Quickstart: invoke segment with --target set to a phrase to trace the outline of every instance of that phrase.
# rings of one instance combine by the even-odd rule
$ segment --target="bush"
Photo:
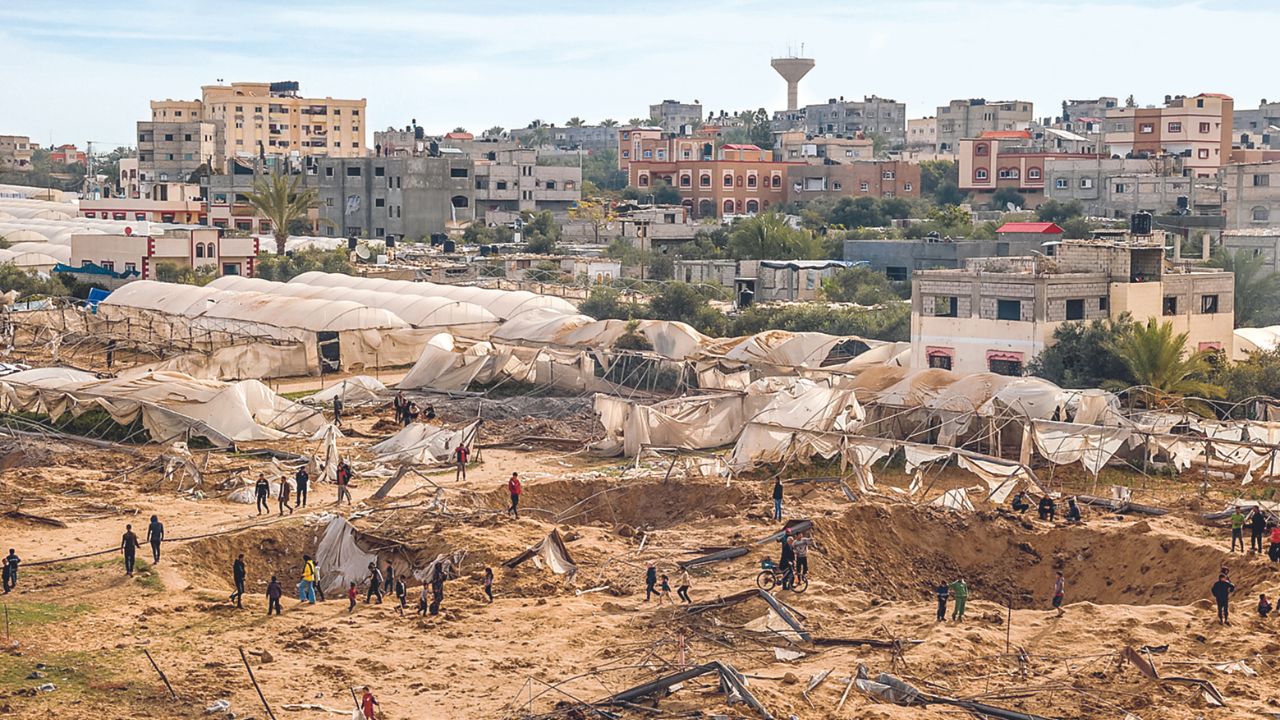
[[[323,250],[315,248],[291,252],[283,256],[262,254],[257,258],[256,276],[264,279],[285,282],[305,272],[314,271],[321,271],[333,273],[350,273],[353,269],[346,249]]]
[[[737,314],[728,325],[728,335],[735,336],[754,334],[769,329],[778,329],[794,332],[822,332],[834,335],[853,335],[882,341],[908,341],[910,336],[910,304],[899,302],[879,309],[835,308],[821,304],[760,305],[752,306]]]

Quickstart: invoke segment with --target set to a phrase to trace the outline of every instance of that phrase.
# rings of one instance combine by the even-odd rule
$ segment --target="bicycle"
[[[756,578],[756,585],[763,590],[771,590],[779,585],[783,589],[802,594],[808,587],[807,576],[795,577],[793,567],[789,567],[784,571],[772,560],[766,559],[761,562],[761,571]]]

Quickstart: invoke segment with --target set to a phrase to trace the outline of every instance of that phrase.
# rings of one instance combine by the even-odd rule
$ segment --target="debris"
[[[678,561],[677,564],[680,568],[685,569],[725,561],[746,555],[750,551],[745,547],[735,547],[710,553],[688,560],[682,561]]]
[[[646,697],[655,697],[661,694],[670,694],[675,686],[688,680],[713,672],[719,675],[721,688],[728,697],[730,702],[743,702],[753,709],[765,720],[774,720],[774,716],[750,693],[741,674],[734,667],[719,661],[714,661],[668,675],[621,692],[593,704],[623,706]]]
[[[539,567],[548,566],[554,574],[565,574],[571,579],[577,571],[577,567],[566,547],[558,530],[552,529],[550,533],[540,542],[519,555],[504,562],[504,567],[513,568],[532,558]]]
[[[36,691],[43,692],[52,692],[56,690],[56,686],[52,683],[46,683],[38,686]]]
[[[799,651],[787,650],[789,649],[775,647],[773,648],[775,657],[778,661],[789,662],[797,660],[805,656],[805,653]]]
[[[207,714],[223,713],[229,711],[231,705],[229,701],[225,699],[218,699],[209,704],[204,711]]]

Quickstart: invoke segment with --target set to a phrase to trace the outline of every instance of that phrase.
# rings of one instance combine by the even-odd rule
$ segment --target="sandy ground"
[[[304,704],[351,712],[351,687],[373,686],[385,718],[584,716],[563,703],[599,699],[685,665],[720,660],[747,674],[750,688],[775,718],[956,718],[957,709],[894,706],[852,690],[837,712],[848,679],[861,663],[874,675],[889,671],[929,692],[1060,718],[1245,718],[1280,712],[1274,621],[1260,621],[1253,609],[1258,594],[1280,592],[1276,566],[1257,556],[1227,553],[1226,530],[1199,522],[1200,510],[1221,508],[1240,489],[1223,484],[1199,498],[1193,480],[1148,481],[1148,497],[1175,509],[1159,519],[1089,513],[1084,526],[1052,524],[986,507],[971,515],[909,505],[888,494],[851,503],[830,483],[796,483],[787,488],[786,515],[813,519],[816,543],[807,593],[778,592],[816,637],[902,640],[901,649],[820,646],[742,627],[767,614],[762,599],[697,615],[644,600],[643,571],[649,561],[676,580],[676,562],[719,547],[747,545],[747,555],[694,570],[692,597],[701,602],[752,587],[762,559],[776,556],[776,543],[754,544],[780,527],[770,519],[767,479],[702,479],[616,460],[595,460],[565,450],[488,448],[462,483],[449,470],[405,479],[385,501],[369,501],[380,480],[358,481],[355,510],[378,510],[353,520],[366,542],[400,542],[399,559],[467,550],[460,577],[447,584],[443,615],[422,619],[411,609],[401,617],[390,601],[348,609],[344,599],[305,606],[286,596],[283,616],[267,618],[263,590],[271,573],[291,592],[322,517],[333,510],[334,488],[317,486],[308,507],[291,515],[262,517],[211,488],[202,500],[180,495],[153,470],[132,470],[158,452],[145,446],[133,454],[64,443],[30,443],[6,449],[0,471],[0,511],[13,509],[66,523],[58,528],[30,518],[0,516],[0,549],[15,548],[24,561],[17,590],[4,597],[8,651],[0,655],[0,713],[23,718],[196,718],[215,700],[226,699],[236,717],[267,717],[240,658],[243,648],[277,718],[340,717]],[[658,713],[619,709],[621,717],[678,717],[696,711],[756,717],[745,705],[727,706],[713,678],[704,676],[657,703]],[[152,513],[163,519],[168,537],[161,562],[127,578],[115,551],[126,522],[143,531]],[[501,564],[554,530],[559,528],[580,570],[572,581],[529,563],[510,570]],[[1209,679],[1228,702],[1213,708],[1194,686],[1151,681],[1118,655],[1125,647],[1169,646],[1152,658],[1163,674]],[[962,576],[973,588],[964,622],[934,620],[933,585]],[[1231,627],[1217,625],[1207,590],[1224,564],[1238,587]],[[255,473],[262,459],[212,452],[207,461],[209,484]],[[241,552],[249,562],[249,593],[239,611],[228,602],[231,560]],[[521,520],[505,516],[505,480],[516,469],[527,481]],[[359,460],[377,432],[373,417],[358,419],[344,449]],[[1067,603],[1062,618],[1049,609],[1054,571],[1067,576]],[[937,476],[930,493],[973,483],[972,477],[950,470]],[[484,567],[496,570],[495,602],[485,603],[479,580]],[[424,509],[435,482],[445,489],[446,513]],[[905,487],[909,479],[889,468],[876,474],[881,484]],[[1256,677],[1211,666],[1242,659]],[[143,651],[166,673],[178,698],[171,698]],[[828,669],[831,675],[806,696],[809,679]],[[1081,477],[1059,470],[1054,481],[1069,487]],[[778,648],[804,653],[791,661],[778,660]],[[307,443],[279,444],[301,452]]]

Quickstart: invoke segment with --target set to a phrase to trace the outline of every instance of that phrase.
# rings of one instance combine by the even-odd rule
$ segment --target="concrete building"
[[[915,240],[880,239],[849,239],[844,241],[843,257],[845,261],[866,263],[872,269],[885,273],[891,281],[909,281],[914,272],[922,270],[962,268],[967,260],[986,257],[1013,257],[1029,255],[1033,252],[1045,252],[1043,237],[1021,237],[1013,240],[998,240],[931,238]]]
[[[1280,224],[1280,161],[1231,164],[1225,166],[1221,172],[1224,195],[1223,213],[1228,229],[1267,227]]]
[[[846,100],[842,97],[829,99],[826,104],[811,104],[798,109],[776,112],[772,121],[772,128],[775,133],[800,130],[813,135],[837,135],[850,136],[860,133],[869,134],[874,133],[884,138],[890,148],[899,148],[907,144],[906,104],[894,100],[871,95],[860,101]]]
[[[1149,235],[1121,241],[1063,241],[1055,257],[980,258],[967,261],[962,269],[920,271],[913,277],[911,366],[936,367],[963,373],[990,372],[1021,376],[1027,364],[1052,343],[1053,333],[1063,322],[1115,318],[1127,312],[1139,323],[1151,318],[1171,323],[1175,332],[1188,332],[1187,350],[1219,349],[1232,356],[1234,283],[1231,272],[1193,268],[1165,269],[1163,240]]]
[[[474,197],[480,219],[487,211],[519,211],[538,212],[546,210],[556,214],[564,214],[581,200],[581,168],[577,166],[538,165],[538,151],[530,148],[492,152],[486,155],[487,159],[475,161]]]
[[[926,150],[934,153],[937,147],[938,125],[937,118],[932,116],[921,118],[907,120],[907,133],[905,147],[910,150]]]
[[[715,260],[703,260],[675,259],[673,266],[673,279],[692,284],[708,284],[729,288],[733,288],[738,277],[738,261],[729,259]],[[749,264],[753,269],[758,261],[743,261],[744,267]]]
[[[659,205],[640,207],[618,214],[619,236],[642,251],[652,251],[662,254],[670,254],[683,245],[693,242],[702,225],[693,221],[690,208],[683,205]]]
[[[384,238],[390,236],[417,240],[445,231],[451,225],[476,219],[474,163],[465,157],[314,158],[307,168],[306,183],[317,188],[322,233],[332,236],[354,236],[364,238]]]
[[[221,230],[215,228],[179,229],[152,232],[149,228],[143,227],[131,234],[76,234],[71,236],[71,267],[81,267],[90,263],[118,273],[137,272],[140,279],[156,279],[157,265],[168,262],[183,267],[199,268],[207,266],[215,267],[218,275],[253,275],[258,249],[258,241],[253,238],[224,237]]]
[[[1103,137],[1103,152],[1113,157],[1153,157],[1163,155],[1182,156],[1184,174],[1199,178],[1211,177],[1230,159],[1232,144],[1233,101],[1228,95],[1204,93],[1194,96],[1166,96],[1164,107],[1120,107],[1107,111]]]
[[[1272,128],[1280,128],[1280,103],[1272,102],[1262,99],[1257,109],[1249,109],[1233,108],[1232,119],[1233,133],[1237,135],[1243,134],[1259,135],[1270,132]]]
[[[760,213],[786,202],[785,178],[791,163],[774,161],[771,153],[753,145],[725,144],[708,157],[702,153],[710,151],[710,146],[691,139],[672,143],[677,160],[633,160],[628,163],[629,183],[643,191],[659,181],[666,182],[677,190],[695,218],[707,218]],[[669,152],[662,146],[663,158]]]
[[[223,159],[218,153],[215,141],[217,132],[215,123],[202,121],[170,122],[157,122],[143,121],[137,123],[138,156],[137,161],[139,191],[143,195],[149,195],[154,184],[161,183],[186,182],[202,165],[216,171],[223,166]]]
[[[989,102],[984,99],[953,100],[946,106],[939,106],[936,113],[937,133],[937,150],[938,154],[957,155],[962,139],[977,137],[986,132],[994,132],[1026,130],[1034,119],[1032,102],[1018,100]]]
[[[0,172],[23,172],[31,169],[33,152],[35,147],[27,136],[5,135],[0,135]]]
[[[1048,198],[1062,202],[1080,201],[1086,215],[1098,217],[1126,218],[1136,212],[1145,211],[1158,215],[1175,214],[1220,216],[1223,202],[1221,185],[1217,178],[1193,179],[1181,174],[1181,157],[1164,156],[1159,158],[1133,159],[1117,159],[1101,157],[1082,159],[1059,158],[1046,160],[1045,167],[1047,182],[1044,192]]]
[[[305,156],[358,157],[367,154],[364,131],[366,99],[303,98],[299,93],[299,83],[292,81],[270,83],[248,82],[202,86],[201,100],[157,100],[151,102],[152,122],[212,122],[215,126],[214,151],[224,160],[236,157],[252,157],[260,154]]]
[[[665,131],[673,133],[682,133],[687,126],[697,126],[703,121],[703,112],[702,105],[696,100],[692,103],[682,103],[676,100],[669,99],[649,106],[649,119],[654,122]]]
[[[136,157],[121,158],[118,163],[119,173],[117,180],[117,190],[119,195],[125,198],[141,198],[141,186],[139,182],[138,163],[138,158]]]
[[[793,130],[774,134],[774,158],[778,160],[821,164],[827,162],[850,162],[858,160],[871,160],[875,158],[874,145],[873,141],[859,135],[832,135],[812,134],[802,130]]]
[[[147,222],[192,225],[207,225],[207,207],[200,195],[199,187],[194,185],[165,185],[167,199],[159,200],[145,197],[135,198],[120,198],[82,199],[79,203],[79,215],[85,218],[137,222]]]
[[[973,194],[975,206],[989,204],[995,191],[1001,188],[1012,188],[1023,196],[1021,207],[1031,209],[1038,207],[1045,198],[1045,166],[1049,160],[1097,158],[1097,154],[1062,152],[1034,139],[1028,130],[988,131],[977,137],[961,139],[958,146],[959,188]]]
[[[1094,99],[1074,99],[1064,100],[1062,104],[1062,113],[1058,121],[1064,129],[1079,132],[1086,131],[1091,124],[1104,119],[1108,112],[1121,106],[1117,97],[1102,96]]]
[[[1224,230],[1221,236],[1221,246],[1228,251],[1244,251],[1253,257],[1262,258],[1262,272],[1269,273],[1280,271],[1280,227],[1258,227]]]
[[[822,282],[840,270],[849,267],[852,263],[835,260],[791,260],[787,261],[769,260],[675,260],[674,265],[674,278],[685,282],[715,284],[734,288],[734,296],[740,298],[745,293],[751,293],[752,302],[807,302],[821,299]]]
[[[920,196],[920,165],[898,160],[872,160],[823,164],[795,164],[787,166],[786,202],[806,202],[819,198],[861,197],[866,196],[880,198],[915,198]]]

